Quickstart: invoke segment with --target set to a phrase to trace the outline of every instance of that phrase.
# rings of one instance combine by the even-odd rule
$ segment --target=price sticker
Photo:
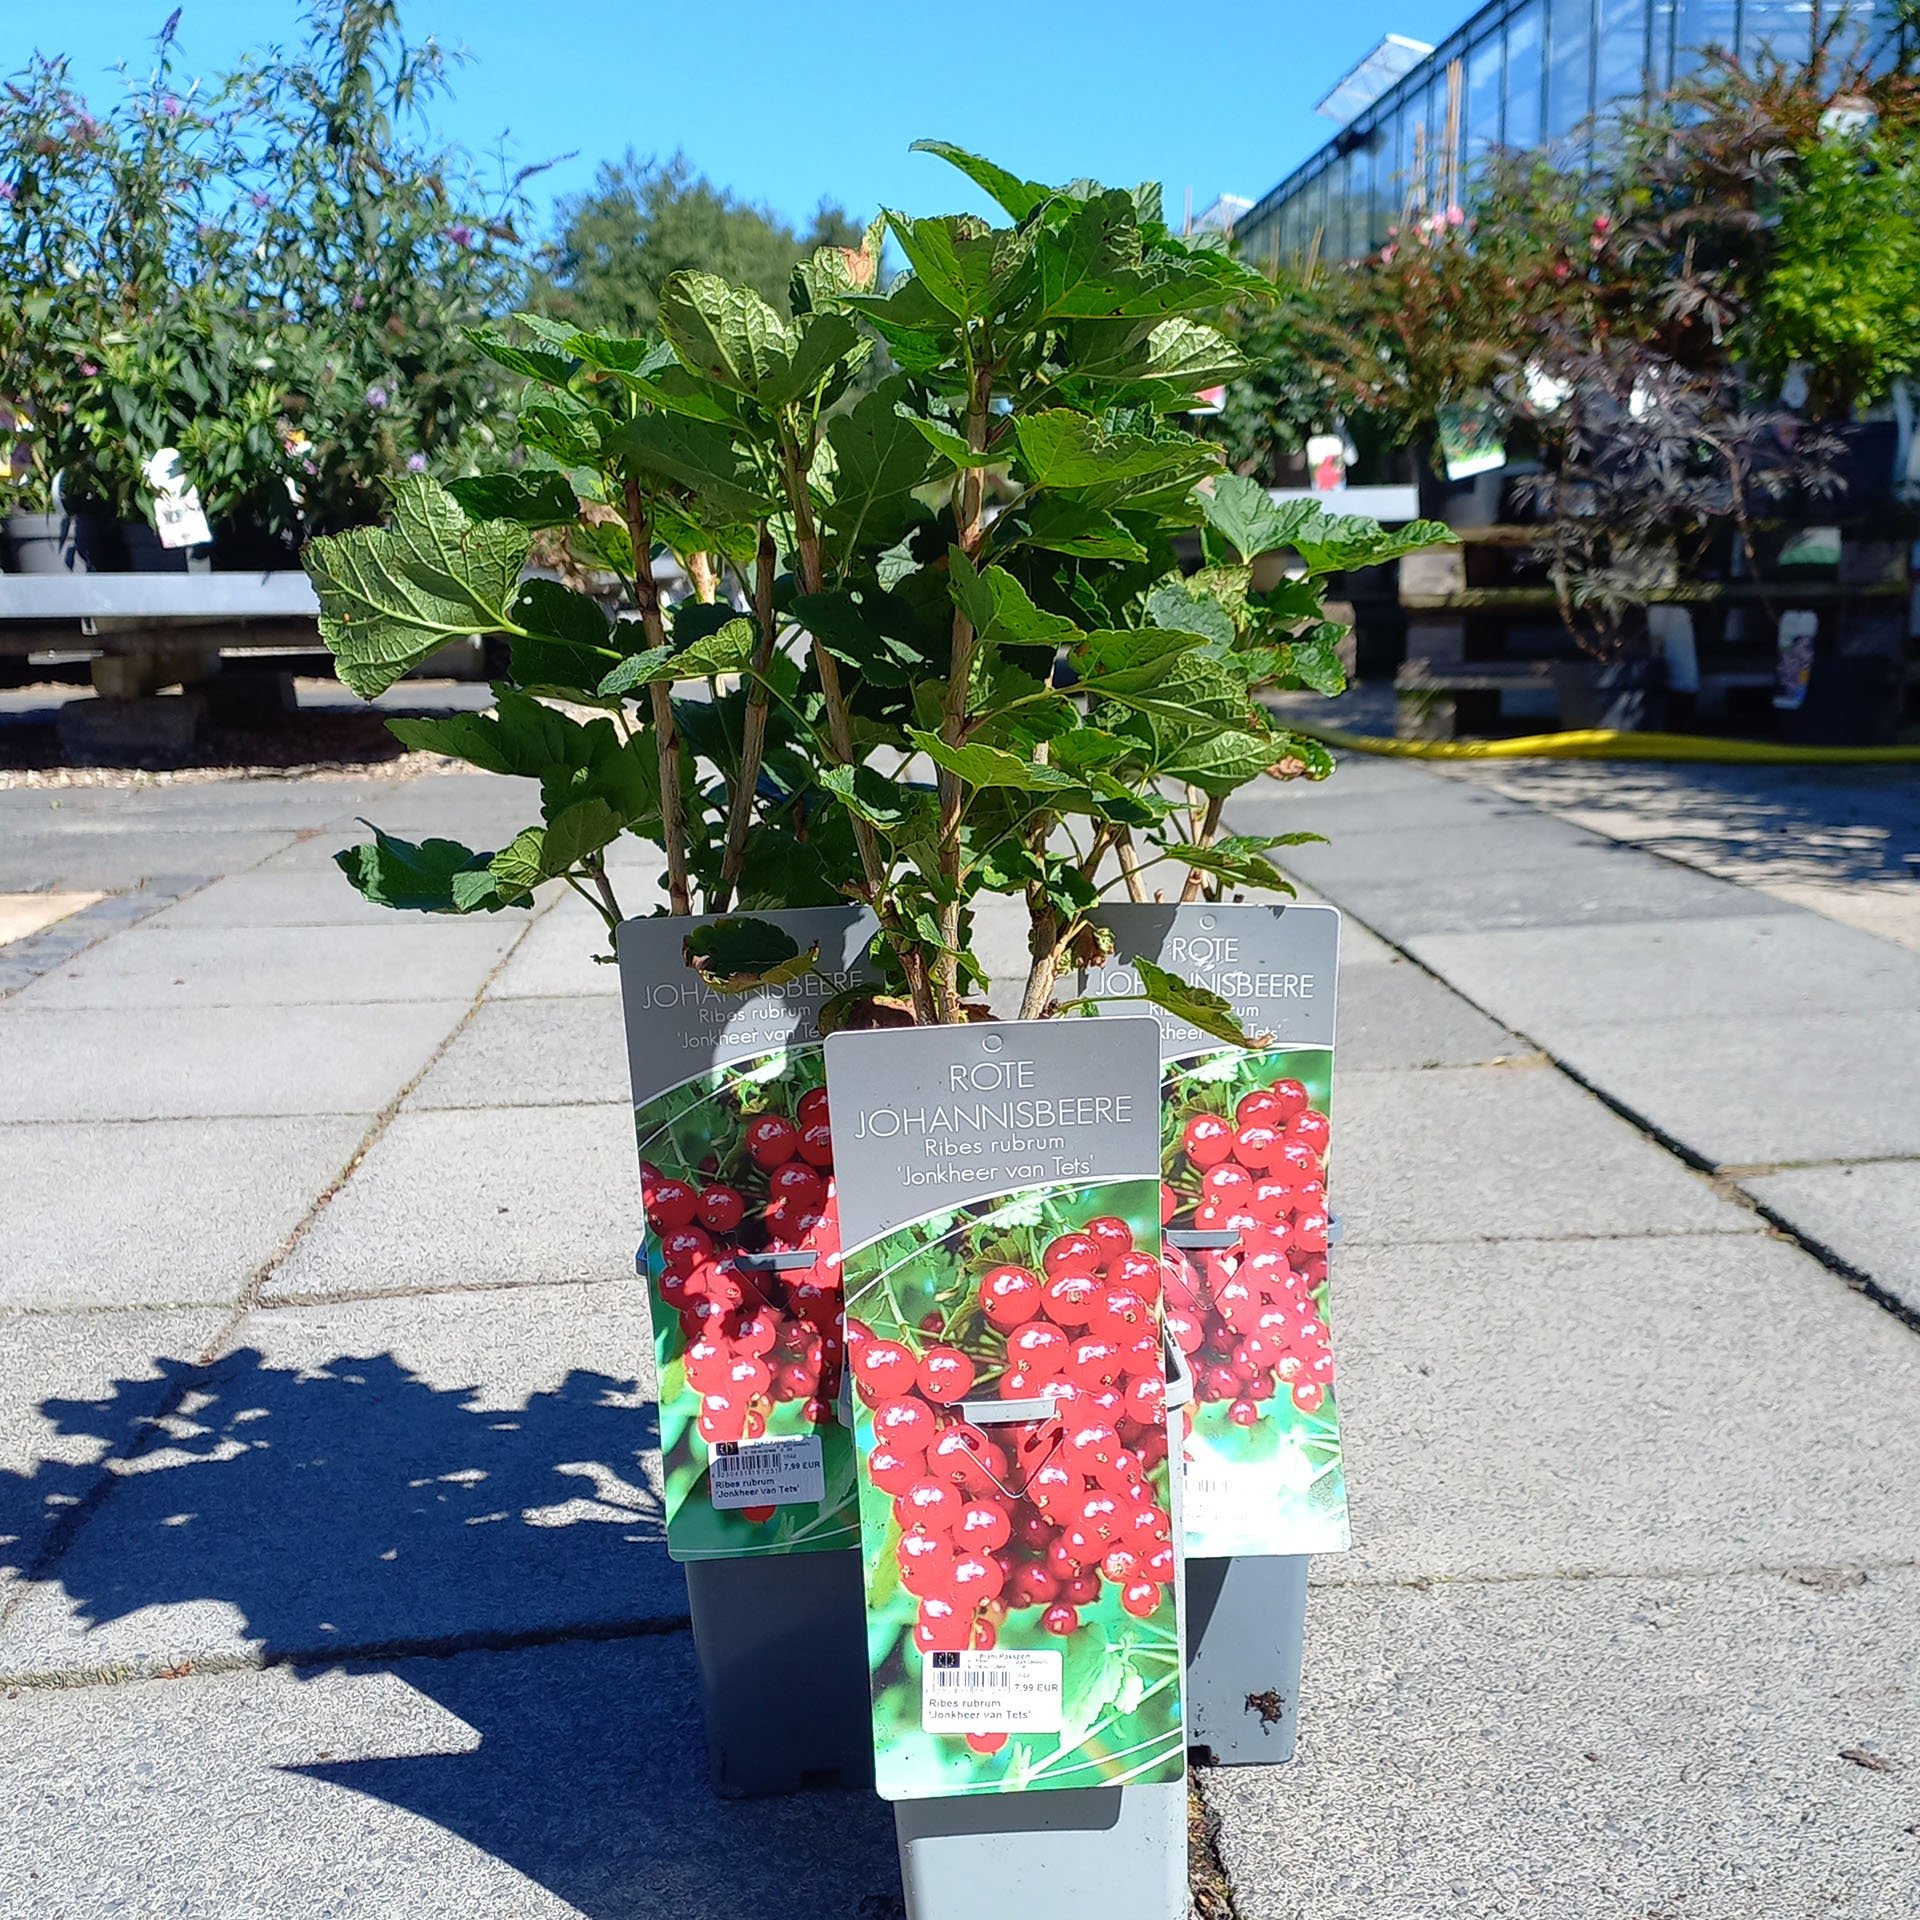
[[[921,1726],[924,1733],[1059,1733],[1063,1725],[1062,1684],[1063,1658],[1058,1651],[990,1650],[928,1653],[923,1670]]]
[[[717,1510],[823,1502],[826,1494],[822,1440],[816,1435],[736,1443],[717,1443],[712,1450],[709,1465],[711,1504]]]

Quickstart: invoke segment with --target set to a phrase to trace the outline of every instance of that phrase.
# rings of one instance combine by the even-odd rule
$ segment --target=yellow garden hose
[[[1300,725],[1280,716],[1282,726],[1329,746],[1360,752],[1417,759],[1458,760],[1541,758],[1795,765],[1844,764],[1920,764],[1920,744],[1867,747],[1796,746],[1757,741],[1649,732],[1590,729],[1477,741],[1420,741],[1364,736],[1332,728]]]

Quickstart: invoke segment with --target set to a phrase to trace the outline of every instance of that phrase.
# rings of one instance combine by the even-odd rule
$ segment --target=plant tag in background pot
[[[145,463],[144,474],[152,491],[156,530],[161,546],[169,550],[210,544],[212,535],[196,488],[186,478],[177,448],[162,448]]]
[[[844,1349],[833,1147],[817,1021],[826,998],[874,979],[866,957],[876,924],[865,908],[821,908],[752,915],[659,917],[622,922],[617,939],[647,1232],[643,1252],[654,1329],[669,1553],[683,1560],[849,1547],[860,1537],[850,1437],[837,1412]]]
[[[853,1380],[878,1792],[890,1800],[1179,1780],[1185,1759],[1161,1317],[1159,1210],[1159,1028],[1148,1018],[1114,1019],[1096,1036],[1079,1021],[986,1023],[834,1034],[825,1045],[837,1129],[849,1372]]]
[[[1195,1558],[1344,1551],[1349,1539],[1329,1328],[1327,1182],[1339,916],[1333,907],[1118,904],[1097,916],[1114,940],[1112,959],[1082,976],[1081,991],[1093,1002],[1139,994],[1142,958],[1228,1000],[1244,1031],[1267,1041],[1253,1050],[1227,1044],[1159,1009],[1164,1057],[1161,1216],[1167,1236],[1166,1324],[1195,1373],[1183,1519],[1187,1554]]]

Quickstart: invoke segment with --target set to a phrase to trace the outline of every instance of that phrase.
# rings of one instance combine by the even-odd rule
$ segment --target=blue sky
[[[1183,24],[1162,0],[1032,0],[980,7],[964,54],[952,49],[953,8],[853,0],[732,0],[728,5],[570,5],[554,0],[404,0],[408,32],[468,51],[453,99],[435,110],[441,132],[478,151],[506,136],[517,161],[577,153],[538,183],[541,202],[589,183],[596,162],[632,147],[665,155],[679,147],[716,182],[799,221],[825,193],[864,218],[882,203],[927,212],[965,205],[971,190],[938,161],[906,152],[916,137],[953,139],[1033,178],[1161,179],[1176,218],[1189,187],[1197,209],[1224,189],[1257,197],[1333,131],[1311,105],[1387,31],[1434,42],[1472,10],[1471,0],[1352,0],[1335,7],[1298,0],[1223,0]],[[0,9],[0,70],[13,71],[34,47],[71,56],[74,78],[95,102],[111,97],[116,61],[139,67],[171,0],[83,0],[37,9],[17,0]],[[243,49],[296,38],[296,0],[185,0],[180,38],[188,71],[216,72]]]

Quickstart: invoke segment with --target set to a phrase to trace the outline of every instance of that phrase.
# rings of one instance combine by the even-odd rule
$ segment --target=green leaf
[[[1107,435],[1092,418],[1068,408],[1054,408],[1015,421],[1022,457],[1037,486],[1048,488],[1095,488],[1120,480],[1168,476],[1218,465],[1219,449],[1186,436],[1171,441],[1126,434]]]
[[[877,686],[906,687],[926,679],[933,668],[928,637],[916,609],[901,596],[866,587],[851,587],[828,593],[797,596],[793,610],[806,629],[836,657],[857,669]],[[944,657],[945,638],[941,635],[941,650]]]
[[[889,780],[871,766],[863,765],[822,768],[817,783],[840,800],[843,805],[892,839],[932,832],[937,827],[938,803],[933,793]]]
[[[671,646],[661,646],[628,656],[607,672],[598,685],[597,692],[602,698],[611,699],[620,698],[635,688],[652,682],[657,678],[670,680],[674,677],[668,665],[675,658]]]
[[[949,578],[952,600],[970,620],[979,639],[988,644],[1059,646],[1079,638],[1079,630],[1071,619],[1039,609],[1018,580],[1004,568],[991,565],[979,571],[961,548],[949,548]]]
[[[1015,532],[1017,543],[1078,557],[1143,562],[1148,558],[1147,551],[1127,526],[1109,511],[1053,494],[1044,494],[1023,507],[1009,525]]]
[[[1223,843],[1204,847],[1182,842],[1166,844],[1165,852],[1187,866],[1232,883],[1291,893],[1295,890],[1274,867],[1256,853],[1233,849]]]
[[[487,872],[492,855],[475,852],[451,840],[433,838],[418,844],[394,838],[374,828],[374,841],[336,852],[335,861],[361,895],[374,904],[398,909],[444,913],[499,909],[505,903],[488,890],[481,895],[459,884]]]
[[[1292,545],[1299,530],[1321,514],[1316,504],[1305,500],[1277,505],[1256,480],[1234,473],[1221,473],[1199,497],[1208,524],[1228,542],[1244,562],[1264,553]]]
[[[910,151],[929,153],[946,160],[978,185],[1017,221],[1024,220],[1051,195],[1051,190],[1037,183],[1025,181],[992,163],[954,144],[942,141],[924,140],[913,142]]]
[[[913,426],[936,452],[957,468],[967,469],[984,468],[1000,463],[1005,457],[1004,450],[974,450],[960,433],[943,421],[908,414]]]
[[[696,374],[749,397],[757,397],[768,378],[790,374],[796,339],[794,332],[759,294],[712,274],[685,270],[671,274],[661,289],[658,310],[659,326],[686,366]]]
[[[636,468],[641,474],[677,483],[695,492],[706,507],[724,520],[754,520],[770,509],[771,501],[726,426],[682,415],[658,412],[636,416],[608,433],[604,453]]]
[[[1231,648],[1236,638],[1234,623],[1219,602],[1203,592],[1196,592],[1183,582],[1165,582],[1148,593],[1144,604],[1147,617],[1156,627],[1203,636],[1220,647]]]
[[[1210,794],[1230,794],[1285,756],[1285,740],[1246,728],[1227,727],[1215,730],[1196,728],[1184,740],[1176,741],[1159,759],[1155,770],[1165,777],[1182,780]]]
[[[826,517],[846,550],[858,543],[889,544],[921,511],[911,492],[938,476],[939,456],[918,431],[916,423],[896,410],[907,386],[903,376],[884,381],[849,410],[831,418],[825,431],[835,459],[834,498]]]
[[[908,738],[937,765],[973,788],[1007,788],[1022,791],[1072,790],[1080,783],[1048,766],[1033,764],[1004,751],[976,741],[956,749],[947,745],[939,736],[918,728],[907,728]]]
[[[1370,517],[1355,515],[1340,516],[1320,514],[1303,527],[1292,541],[1311,575],[1375,566],[1428,547],[1457,542],[1457,535],[1441,522],[1415,521],[1391,533]]]
[[[463,328],[467,340],[487,358],[509,371],[530,379],[565,388],[575,371],[576,362],[571,355],[548,348],[530,347],[514,344],[492,328]]]
[[[320,602],[320,632],[344,683],[364,698],[374,698],[440,646],[449,641],[516,629],[509,612],[530,541],[525,529],[507,522],[471,523],[451,494],[427,476],[409,475],[393,481],[394,523],[390,529],[362,528],[309,542],[302,556]]]
[[[809,315],[798,329],[798,340],[784,369],[771,370],[763,379],[757,397],[762,406],[771,409],[799,399],[849,373],[867,358],[871,348],[851,318],[838,312]]]
[[[683,943],[686,962],[706,986],[719,993],[738,994],[789,983],[813,971],[820,955],[818,944],[803,952],[790,934],[768,921],[749,918],[726,918],[690,931]]]
[[[567,764],[573,740],[585,732],[578,723],[520,692],[504,691],[498,697],[494,714],[462,713],[436,718],[399,718],[388,722],[389,731],[411,748],[449,755],[496,774],[544,779],[556,765]]]
[[[588,701],[595,700],[600,682],[623,656],[606,615],[590,597],[545,579],[527,580],[516,597],[513,611],[523,632],[512,639],[509,668],[514,682],[521,689]]]
[[[536,469],[513,474],[478,476],[451,481],[447,489],[471,520],[511,521],[530,530],[571,524],[579,517],[579,499],[565,474],[549,469]]]
[[[971,318],[991,310],[999,281],[1025,251],[1012,234],[992,230],[971,215],[932,216],[916,219],[889,209],[886,216],[888,227],[898,241],[918,281],[939,305],[958,318]]]
[[[1213,991],[1195,986],[1140,955],[1132,962],[1143,988],[1143,997],[1185,1023],[1228,1043],[1250,1048],[1269,1044],[1269,1036],[1249,1036],[1240,1024],[1230,1001]]]

